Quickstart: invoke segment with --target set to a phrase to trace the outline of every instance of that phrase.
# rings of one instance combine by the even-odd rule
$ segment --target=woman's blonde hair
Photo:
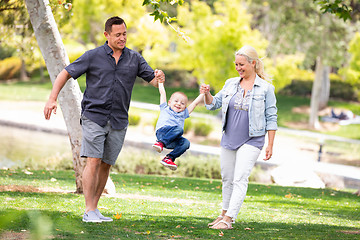
[[[253,61],[255,61],[255,71],[259,77],[267,81],[271,82],[271,77],[266,73],[264,69],[264,65],[262,61],[258,56],[258,54],[256,50],[251,46],[247,45],[244,45],[243,47],[238,50],[235,54],[235,55],[244,56],[250,64]]]

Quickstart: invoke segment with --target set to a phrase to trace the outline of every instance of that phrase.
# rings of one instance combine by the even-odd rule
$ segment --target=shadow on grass
[[[0,211],[0,224],[2,232],[9,231],[17,232],[26,231],[33,231],[33,222],[37,220],[28,216],[36,212],[37,216],[44,216],[51,221],[52,230],[51,235],[55,239],[218,239],[222,231],[224,239],[354,239],[357,229],[347,227],[343,228],[324,224],[297,224],[274,222],[245,222],[234,224],[234,229],[225,231],[216,230],[207,228],[207,224],[211,219],[191,216],[186,217],[173,215],[173,216],[138,215],[126,214],[126,216],[112,222],[102,223],[85,223],[81,221],[81,216],[68,212],[25,210],[10,210],[6,211]]]

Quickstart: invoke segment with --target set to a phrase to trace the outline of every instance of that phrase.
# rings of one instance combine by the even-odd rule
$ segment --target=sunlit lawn
[[[83,196],[71,193],[75,188],[74,171],[46,171],[0,170],[0,178],[2,189],[0,196],[0,226],[3,234],[19,233],[26,234],[30,232],[35,233],[39,228],[44,233],[48,232],[54,239],[217,239],[221,238],[226,239],[357,239],[360,229],[360,204],[359,197],[347,192],[343,192],[330,189],[316,189],[289,187],[283,187],[272,185],[250,184],[248,194],[233,230],[227,231],[207,229],[207,223],[219,214],[221,199],[221,184],[220,180],[165,177],[161,176],[112,174],[112,178],[116,186],[118,197],[103,197],[100,202],[100,209],[105,215],[112,216],[114,221],[110,223],[85,223],[81,221],[84,205]],[[24,186],[33,186],[37,188],[60,189],[69,193],[54,193],[37,191]],[[9,191],[14,188],[16,184],[18,191]],[[115,218],[116,213],[119,219]]]

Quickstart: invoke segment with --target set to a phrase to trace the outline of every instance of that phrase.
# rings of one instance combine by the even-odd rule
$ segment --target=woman
[[[207,109],[214,110],[222,107],[222,125],[223,135],[221,141],[221,154],[220,158],[222,181],[223,184],[222,193],[223,202],[221,215],[208,225],[214,229],[232,229],[232,224],[236,219],[246,195],[248,184],[248,178],[265,142],[265,134],[268,133],[268,145],[265,152],[265,156],[264,160],[269,160],[272,155],[274,139],[277,128],[277,113],[276,100],[273,86],[267,82],[268,78],[264,71],[263,64],[254,48],[250,46],[243,46],[235,55],[235,67],[241,77],[228,79],[220,92],[213,96],[209,92],[209,85],[202,84],[200,91],[205,93],[205,101]]]

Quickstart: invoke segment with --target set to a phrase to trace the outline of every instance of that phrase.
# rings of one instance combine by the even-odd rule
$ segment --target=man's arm
[[[187,107],[190,115],[190,113],[191,113],[200,102],[204,100],[204,93],[202,93]]]
[[[166,92],[164,86],[164,84],[163,83],[159,83],[158,88],[159,88],[160,98],[160,104],[165,103],[166,101]]]
[[[63,69],[59,74],[56,79],[53,86],[51,93],[47,102],[44,108],[44,113],[45,119],[49,120],[52,112],[53,110],[55,115],[56,114],[57,106],[57,98],[59,93],[69,78],[71,78],[70,74],[64,69]]]

